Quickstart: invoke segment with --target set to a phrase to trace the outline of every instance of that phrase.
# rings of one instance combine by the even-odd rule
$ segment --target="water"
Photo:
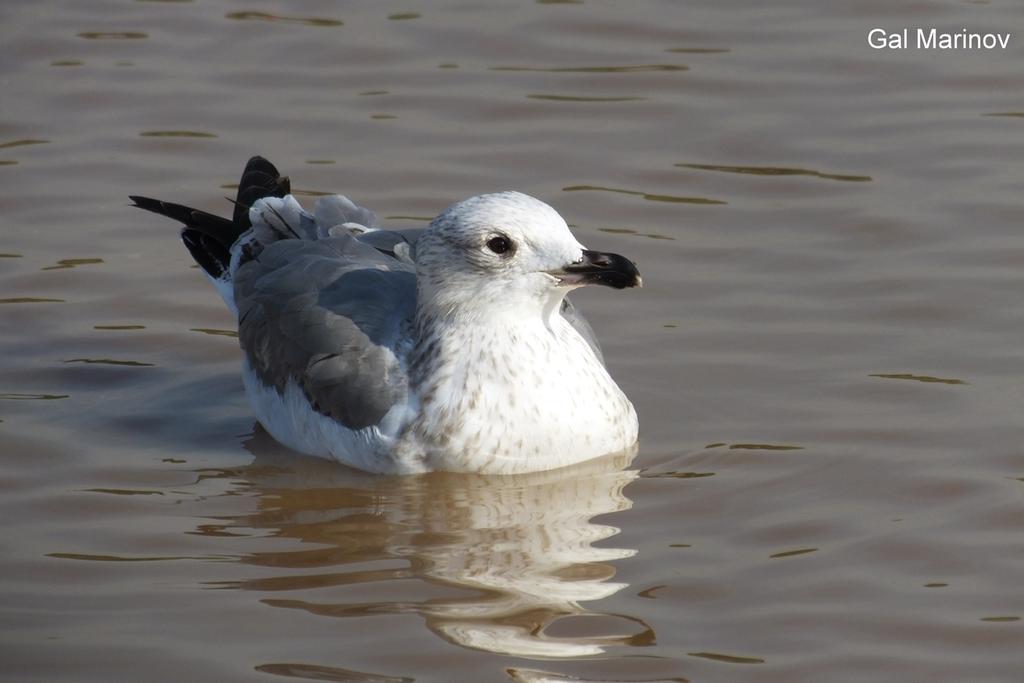
[[[0,276],[0,548],[0,679],[23,681],[196,680],[473,681],[1017,681],[1022,677],[1024,432],[1021,428],[1024,248],[1020,238],[1024,13],[1013,3],[893,2],[826,7],[822,3],[520,2],[253,3],[87,0],[12,4],[0,10],[0,174],[4,186]],[[555,204],[587,246],[633,257],[645,277],[642,291],[582,291],[576,299],[600,334],[611,370],[638,407],[643,438],[636,456],[526,477],[371,477],[284,452],[256,428],[241,387],[231,319],[178,241],[173,226],[128,207],[128,193],[160,197],[223,213],[243,163],[255,152],[274,160],[303,192],[343,191],[400,227],[417,226],[452,201],[480,192],[517,188]],[[981,53],[871,50],[865,34],[875,27],[1014,32],[1009,50]]]

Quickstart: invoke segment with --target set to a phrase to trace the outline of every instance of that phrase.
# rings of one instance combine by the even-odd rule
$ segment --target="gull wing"
[[[561,308],[561,314],[589,345],[600,363],[604,364],[603,354],[594,332],[591,326],[581,313],[577,310],[567,296],[563,301]]]
[[[353,233],[319,239],[282,239],[265,245],[234,272],[234,294],[239,314],[239,341],[258,379],[282,392],[290,378],[297,383],[315,409],[353,430],[377,425],[392,406],[404,400],[408,391],[401,339],[407,339],[416,301],[414,266],[360,241]]]

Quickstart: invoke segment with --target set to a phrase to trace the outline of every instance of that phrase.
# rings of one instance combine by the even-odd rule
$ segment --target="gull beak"
[[[579,286],[591,284],[605,285],[618,289],[642,286],[642,280],[635,264],[627,258],[617,254],[583,250],[581,260],[549,273],[558,279],[560,285]]]

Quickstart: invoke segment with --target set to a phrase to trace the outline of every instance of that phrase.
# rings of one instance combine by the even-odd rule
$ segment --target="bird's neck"
[[[531,367],[559,353],[565,346],[564,339],[579,336],[559,313],[566,291],[552,290],[530,296],[510,288],[501,289],[483,287],[471,292],[469,296],[420,290],[414,324],[414,344],[409,357],[410,390],[428,398],[442,383],[456,393],[482,378],[487,386],[495,387],[506,380],[513,381],[518,369]]]
[[[416,341],[408,357],[409,390],[419,410],[403,438],[431,457],[445,457],[457,469],[498,472],[500,467],[518,468],[529,458],[541,458],[558,466],[622,448],[636,440],[635,413],[589,345],[557,310],[553,314],[512,315],[508,312],[470,315],[462,311],[417,315]]]
[[[564,289],[552,289],[536,291],[507,286],[499,282],[481,283],[470,282],[465,286],[433,288],[421,278],[417,290],[417,306],[414,321],[416,335],[419,340],[426,340],[454,329],[479,331],[512,330],[540,325],[552,326],[568,291]]]
[[[517,348],[525,355],[534,350],[539,354],[552,336],[552,326],[565,322],[559,315],[557,320],[545,315],[546,310],[527,310],[503,308],[497,310],[455,305],[418,310],[414,320],[414,344],[409,357],[409,375],[412,389],[431,383],[440,375],[448,374],[450,370],[478,366],[498,366],[512,359],[499,358],[504,349]],[[527,358],[520,357],[519,363],[529,362]]]

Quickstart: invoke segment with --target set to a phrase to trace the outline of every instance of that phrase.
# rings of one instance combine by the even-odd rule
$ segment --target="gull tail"
[[[232,247],[243,233],[250,229],[249,208],[260,199],[267,197],[282,198],[290,193],[290,179],[282,177],[274,165],[260,156],[254,156],[248,161],[240,180],[231,219],[224,218],[182,205],[140,196],[129,196],[135,206],[167,217],[184,224],[181,234],[182,240],[196,262],[210,278],[230,307],[234,310],[230,268]]]

